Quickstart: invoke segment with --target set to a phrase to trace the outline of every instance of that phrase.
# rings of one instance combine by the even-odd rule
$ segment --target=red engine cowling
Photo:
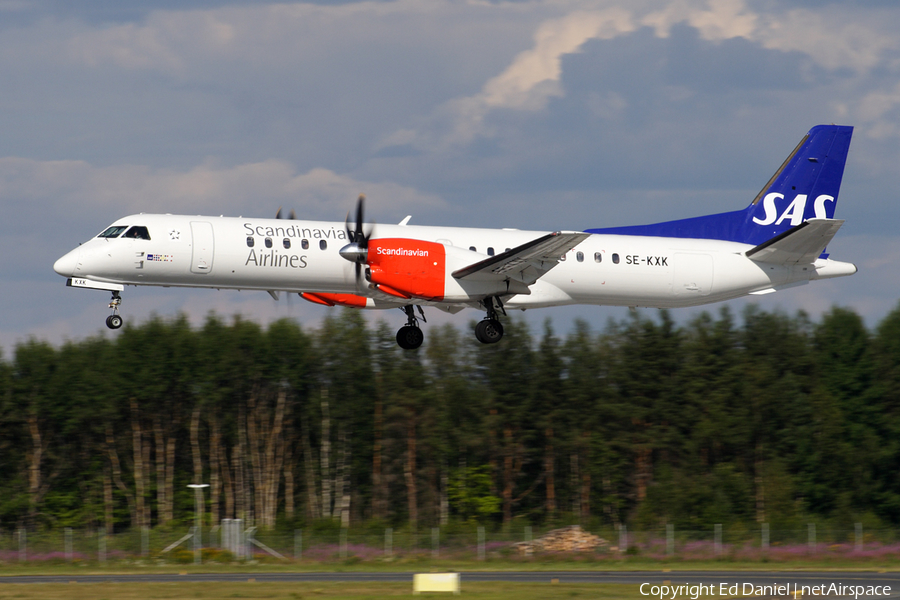
[[[338,305],[356,308],[366,308],[368,299],[366,297],[353,294],[329,293],[316,292],[318,293],[302,292],[299,296],[310,302],[327,306],[333,306]]]
[[[446,267],[446,254],[444,246],[440,243],[401,238],[383,238],[369,241],[367,259],[370,270],[370,281],[385,293],[404,298],[416,298],[441,301],[444,297],[444,287]]]

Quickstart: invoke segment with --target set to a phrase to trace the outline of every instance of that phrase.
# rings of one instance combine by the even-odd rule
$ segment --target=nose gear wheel
[[[118,329],[122,327],[123,323],[123,319],[118,313],[118,308],[121,303],[121,298],[118,291],[113,291],[111,299],[108,306],[112,311],[111,315],[107,317],[106,322],[107,327],[111,329]]]

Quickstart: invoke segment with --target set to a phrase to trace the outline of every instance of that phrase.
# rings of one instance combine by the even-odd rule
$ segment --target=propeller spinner
[[[368,233],[364,230],[364,207],[365,195],[361,194],[358,199],[356,209],[356,220],[352,230],[350,226],[350,212],[348,211],[347,218],[345,224],[348,237],[352,242],[340,249],[339,253],[342,257],[351,262],[355,263],[355,271],[357,283],[359,284],[362,272],[362,265],[367,261],[368,243],[372,233],[372,228],[370,227]]]

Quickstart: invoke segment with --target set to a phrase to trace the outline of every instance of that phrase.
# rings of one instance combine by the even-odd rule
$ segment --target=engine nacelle
[[[530,294],[529,287],[516,281],[491,279],[482,280],[474,279],[456,280],[451,274],[456,270],[470,265],[489,257],[470,250],[428,241],[402,238],[382,238],[369,241],[367,253],[367,263],[370,269],[369,280],[382,292],[403,299],[415,298],[426,300],[454,302],[467,302],[495,295]]]
[[[310,302],[327,306],[333,306],[337,305],[358,308],[366,308],[373,304],[372,300],[363,296],[353,294],[331,293],[325,293],[319,292],[315,293],[303,292],[299,295],[304,299]]]
[[[439,301],[444,299],[446,271],[446,254],[444,244],[419,240],[400,238],[383,238],[369,241],[366,261],[370,270],[369,280],[384,292],[394,296]]]

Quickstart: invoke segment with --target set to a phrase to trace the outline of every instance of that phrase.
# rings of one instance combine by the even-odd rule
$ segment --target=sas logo
[[[761,219],[754,217],[753,221],[760,225],[780,224],[787,219],[790,219],[790,226],[800,225],[803,221],[808,195],[799,193],[779,217],[776,201],[784,199],[784,195],[779,193],[768,193],[763,200],[763,206],[765,210],[765,216]],[[814,201],[815,218],[827,218],[825,203],[835,201],[834,196],[820,195]]]

